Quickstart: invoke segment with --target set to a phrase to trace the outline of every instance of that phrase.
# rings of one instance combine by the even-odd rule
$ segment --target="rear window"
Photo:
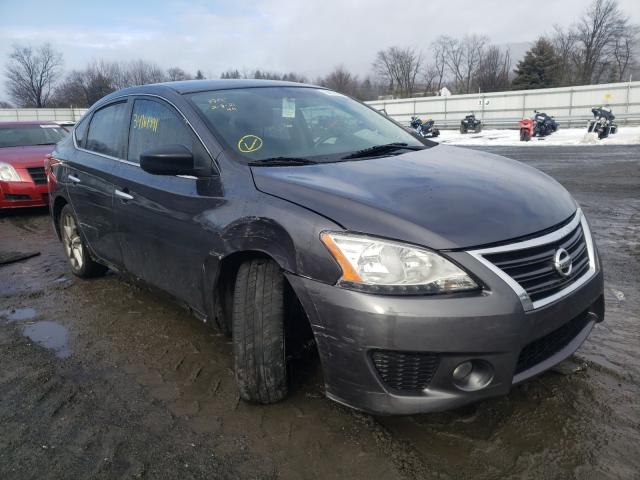
[[[65,137],[67,133],[65,130],[57,125],[27,125],[23,126],[14,126],[0,127],[0,148],[22,146],[49,145],[53,145],[57,143]]]
[[[112,104],[97,111],[93,114],[87,135],[86,144],[85,148],[88,150],[119,158],[123,156],[124,145],[123,126],[126,121],[127,105],[125,101],[117,104]]]
[[[76,141],[79,146],[84,146],[84,142],[86,137],[87,130],[89,125],[89,121],[88,117],[84,117],[76,126],[75,129],[75,133]]]

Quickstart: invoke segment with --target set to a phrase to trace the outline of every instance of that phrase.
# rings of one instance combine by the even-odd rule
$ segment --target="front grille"
[[[400,391],[417,393],[427,388],[439,364],[439,356],[430,353],[408,352],[391,351],[377,350],[372,352],[371,356],[375,367],[380,377],[389,388]]]
[[[590,320],[590,314],[586,311],[564,325],[543,337],[528,344],[524,347],[519,356],[516,367],[516,374],[527,370],[549,358],[564,348],[583,330]]]
[[[44,167],[28,167],[27,170],[35,184],[47,184],[47,179]]]
[[[533,302],[555,294],[570,285],[589,270],[589,258],[587,245],[581,223],[576,228],[562,238],[554,242],[539,246],[518,250],[487,254],[483,256],[503,271],[519,284],[527,293]],[[559,274],[554,266],[554,255],[559,248],[567,250],[571,256],[573,266],[570,275],[566,277]]]

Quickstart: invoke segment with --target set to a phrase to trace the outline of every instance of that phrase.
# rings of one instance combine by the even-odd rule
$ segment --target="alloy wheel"
[[[75,220],[71,214],[66,213],[63,220],[63,242],[66,254],[74,270],[78,270],[82,269],[84,262],[82,241],[78,232]]]

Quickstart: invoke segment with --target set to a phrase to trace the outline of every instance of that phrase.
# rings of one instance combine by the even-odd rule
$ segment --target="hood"
[[[39,145],[37,146],[9,147],[0,148],[0,162],[8,163],[17,167],[24,167],[36,164],[44,166],[44,162],[45,156],[53,151],[56,145]]]
[[[522,163],[484,152],[440,145],[434,147],[393,157],[302,166],[280,167],[252,167],[256,187],[261,191],[301,205],[334,221],[346,229],[413,243],[436,249],[460,249],[501,242],[533,234],[563,222],[575,212],[576,204],[568,192],[557,182],[545,174]]]

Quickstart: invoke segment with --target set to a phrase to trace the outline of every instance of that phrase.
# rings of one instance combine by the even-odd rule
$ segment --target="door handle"
[[[76,184],[81,182],[81,180],[73,175],[69,174],[67,177],[69,180]]]
[[[131,195],[123,191],[116,189],[115,191],[115,195],[121,199],[124,200],[132,200],[134,197]]]

